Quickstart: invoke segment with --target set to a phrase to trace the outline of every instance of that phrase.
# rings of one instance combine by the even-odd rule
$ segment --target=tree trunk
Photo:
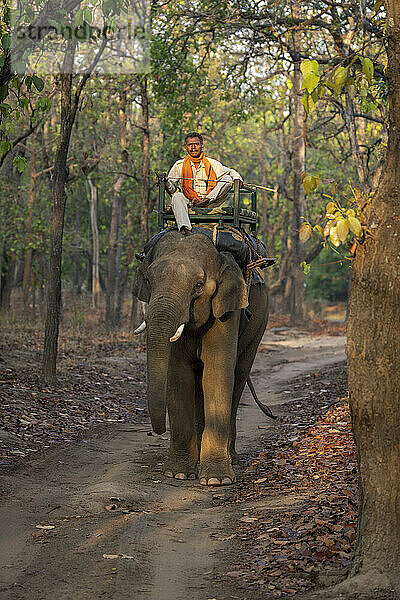
[[[353,263],[347,346],[350,400],[354,434],[357,446],[359,470],[360,498],[357,545],[351,578],[342,584],[343,589],[357,586],[357,592],[365,588],[377,588],[385,586],[400,588],[400,401],[400,342],[398,325],[400,321],[400,271],[399,250],[400,228],[400,5],[397,0],[386,0],[388,43],[389,135],[388,153],[385,171],[374,199],[366,208],[365,217],[368,227],[374,225],[373,235],[358,249]]]
[[[97,188],[90,177],[88,177],[88,181],[90,190],[89,203],[90,201],[90,218],[92,237],[92,307],[96,309],[99,305],[100,289],[99,262],[99,245],[98,222],[98,197]]]
[[[39,253],[39,274],[40,276],[38,289],[39,301],[39,315],[41,320],[45,319],[46,312],[45,307],[45,281],[46,277],[45,270],[45,253],[43,247],[44,247],[43,240]]]
[[[118,241],[119,235],[122,194],[122,187],[126,177],[124,174],[127,170],[129,157],[126,147],[126,110],[127,92],[126,89],[120,91],[119,123],[119,142],[121,153],[121,173],[118,178],[113,187],[113,199],[109,238],[108,262],[106,292],[106,324],[111,328],[117,327],[118,321],[118,316],[116,303],[117,281],[117,273],[119,272],[118,253]]]
[[[61,303],[61,281],[62,245],[66,199],[65,185],[67,177],[67,159],[70,140],[75,113],[72,108],[72,74],[75,49],[75,43],[69,42],[66,53],[63,72],[60,76],[61,84],[61,115],[60,132],[54,165],[52,193],[53,199],[53,208],[51,228],[50,255],[50,269],[48,287],[48,293],[42,373],[45,380],[50,383],[54,383],[56,378],[56,364]]]
[[[121,175],[113,188],[114,193],[110,226],[109,239],[108,262],[106,286],[106,310],[105,317],[106,323],[109,328],[114,328],[116,325],[115,304],[116,286],[117,260],[117,246],[119,226],[119,200],[118,196],[122,185]]]
[[[87,257],[86,274],[86,280],[87,292],[92,295],[92,265],[93,263],[92,258],[92,254],[91,249],[86,252]],[[90,248],[92,248],[92,244],[91,233],[90,231],[89,233],[90,241],[89,239]]]
[[[14,256],[11,253],[7,243],[5,241],[2,248],[2,254],[0,278],[0,313],[3,314],[9,312],[11,305],[11,296],[14,278],[15,266],[16,261]]]
[[[66,197],[65,186],[67,178],[67,161],[70,139],[82,91],[92,72],[99,60],[108,40],[104,39],[92,63],[81,79],[75,93],[74,98],[72,96],[72,77],[76,40],[68,42],[64,58],[62,72],[60,76],[61,86],[61,108],[60,131],[53,173],[53,184],[52,188],[53,206],[50,247],[50,266],[44,348],[42,368],[42,374],[45,380],[53,384],[56,380],[56,364],[61,303],[61,280],[62,246]]]
[[[123,255],[123,245],[122,224],[124,223],[125,215],[125,199],[120,196],[119,211],[119,219],[120,225],[118,233],[117,246],[117,264],[119,268],[117,272],[116,283],[116,297],[115,318],[116,326],[119,327],[122,325],[124,299],[125,295],[127,278],[123,276],[124,269],[129,270],[122,259]]]
[[[75,221],[74,242],[73,261],[74,265],[73,278],[73,288],[76,295],[81,295],[81,266],[80,261],[81,231],[81,218],[82,196],[82,190],[80,186],[77,191]]]
[[[143,76],[140,81],[141,108],[142,112],[142,153],[143,157],[142,170],[142,183],[141,192],[142,204],[140,217],[142,241],[143,245],[149,240],[149,231],[148,218],[150,198],[150,141],[149,118],[149,109],[148,86],[147,76]]]
[[[301,61],[297,59],[294,64],[292,95],[293,126],[292,141],[293,200],[292,211],[291,244],[292,259],[291,263],[290,288],[290,316],[291,324],[301,324],[304,320],[304,303],[305,299],[304,276],[300,263],[304,260],[304,245],[299,238],[299,231],[304,213],[304,195],[301,178],[305,170],[305,111],[301,102],[302,90],[302,75],[300,67]],[[295,52],[299,51],[301,44],[299,34],[293,33],[293,44]],[[301,16],[300,6],[297,1],[292,11],[294,16]]]
[[[32,211],[35,197],[36,165],[36,158],[35,139],[33,142],[30,160],[30,186],[28,200],[26,226],[26,238],[27,248],[25,254],[25,258],[23,280],[23,302],[24,310],[28,312],[29,297],[30,289],[32,282],[32,263],[33,259],[32,236]]]

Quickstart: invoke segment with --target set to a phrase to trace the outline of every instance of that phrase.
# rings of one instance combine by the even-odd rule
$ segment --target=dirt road
[[[161,472],[168,442],[167,436],[152,436],[148,425],[127,425],[118,423],[67,447],[50,449],[26,462],[1,479],[2,505],[0,509],[0,600],[95,600],[99,599],[128,600],[195,600],[245,598],[242,591],[233,589],[231,584],[214,586],[212,574],[227,568],[220,559],[232,545],[235,506],[221,507],[221,498],[230,491],[226,488],[202,488],[197,481],[180,482],[164,478]],[[281,404],[307,394],[289,395],[286,383],[296,376],[344,361],[344,337],[311,336],[282,328],[267,331],[253,369],[253,381],[262,401],[268,403],[278,415]],[[268,436],[269,430],[258,426],[279,427],[279,422],[268,421],[255,405],[246,390],[239,416],[239,450],[247,454],[261,448],[261,437]]]

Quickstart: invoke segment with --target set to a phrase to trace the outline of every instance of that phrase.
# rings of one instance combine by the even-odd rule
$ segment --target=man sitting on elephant
[[[171,203],[178,229],[186,235],[190,233],[192,228],[189,217],[188,206],[203,207],[210,206],[214,207],[222,204],[231,188],[235,179],[242,180],[240,174],[233,169],[226,167],[216,160],[205,156],[203,149],[203,138],[200,133],[194,132],[188,134],[185,139],[185,146],[188,154],[185,158],[177,161],[170,170],[166,181],[166,189],[172,196]]]

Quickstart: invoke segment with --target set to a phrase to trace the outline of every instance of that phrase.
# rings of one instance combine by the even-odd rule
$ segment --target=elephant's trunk
[[[166,429],[166,389],[170,351],[172,344],[169,340],[175,333],[179,325],[188,320],[188,315],[182,315],[182,299],[168,298],[167,302],[164,295],[152,296],[147,315],[147,363],[148,383],[147,394],[149,414],[154,432],[158,434],[164,433]]]

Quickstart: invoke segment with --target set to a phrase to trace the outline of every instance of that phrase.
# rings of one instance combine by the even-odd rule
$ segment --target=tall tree
[[[300,66],[302,45],[301,36],[298,32],[293,32],[293,53],[296,58],[294,65],[293,84],[291,97],[292,113],[292,165],[293,179],[291,249],[291,263],[290,310],[291,324],[303,323],[305,307],[304,275],[300,265],[304,258],[304,246],[300,239],[298,234],[304,214],[304,192],[302,186],[302,176],[305,171],[306,152],[305,143],[305,111],[301,100],[303,79]],[[297,0],[293,6],[293,18],[301,19],[301,3]]]
[[[56,364],[61,303],[61,281],[62,247],[66,198],[65,186],[67,178],[67,160],[71,135],[82,92],[106,45],[106,39],[101,45],[90,67],[82,77],[74,94],[72,89],[73,83],[72,75],[76,44],[76,40],[71,40],[68,44],[64,59],[63,71],[60,76],[61,84],[61,125],[53,173],[53,184],[52,188],[53,206],[51,233],[50,266],[44,348],[42,364],[42,373],[45,380],[54,384],[56,377]]]
[[[26,251],[24,268],[23,283],[23,303],[25,311],[28,311],[29,297],[29,293],[32,280],[32,264],[33,258],[32,235],[32,214],[35,195],[35,181],[37,176],[36,171],[36,147],[33,143],[30,160],[30,183],[28,199],[26,223],[26,236],[28,244],[28,247]]]
[[[68,44],[64,59],[63,72],[60,76],[61,84],[60,100],[61,104],[61,127],[54,167],[52,192],[53,198],[53,208],[51,234],[50,267],[48,290],[44,348],[42,367],[42,373],[46,381],[54,383],[56,375],[56,363],[58,340],[61,303],[61,280],[62,246],[66,198],[65,187],[67,176],[67,159],[71,133],[76,111],[72,104],[72,74],[76,42],[71,40]]]
[[[387,15],[386,22],[388,37],[388,61],[387,76],[389,95],[389,138],[386,167],[377,192],[364,211],[364,218],[371,235],[364,244],[358,247],[353,265],[347,349],[350,403],[359,464],[360,504],[356,553],[350,579],[341,586],[342,590],[354,589],[359,592],[364,589],[393,587],[400,591],[400,420],[400,342],[398,325],[400,321],[400,271],[399,250],[400,228],[400,5],[397,0],[385,0]]]
[[[98,218],[98,189],[92,178],[88,176],[89,197],[90,211],[90,221],[92,237],[92,282],[91,286],[92,296],[92,308],[99,308],[100,298],[100,269],[99,264],[100,250],[99,241]]]
[[[150,123],[148,85],[148,77],[145,75],[139,79],[140,93],[140,98],[142,117],[141,130],[142,128],[142,175],[141,194],[142,198],[141,219],[141,230],[143,245],[149,240],[149,225],[148,220],[149,214],[150,192]]]
[[[112,328],[118,324],[117,297],[116,298],[117,286],[117,275],[119,271],[118,250],[118,242],[120,235],[123,196],[122,189],[127,173],[129,156],[127,148],[127,122],[126,115],[127,93],[126,81],[124,86],[119,93],[119,132],[120,164],[121,170],[116,181],[113,186],[113,196],[109,238],[108,260],[106,294],[106,313],[105,317],[107,325]]]

